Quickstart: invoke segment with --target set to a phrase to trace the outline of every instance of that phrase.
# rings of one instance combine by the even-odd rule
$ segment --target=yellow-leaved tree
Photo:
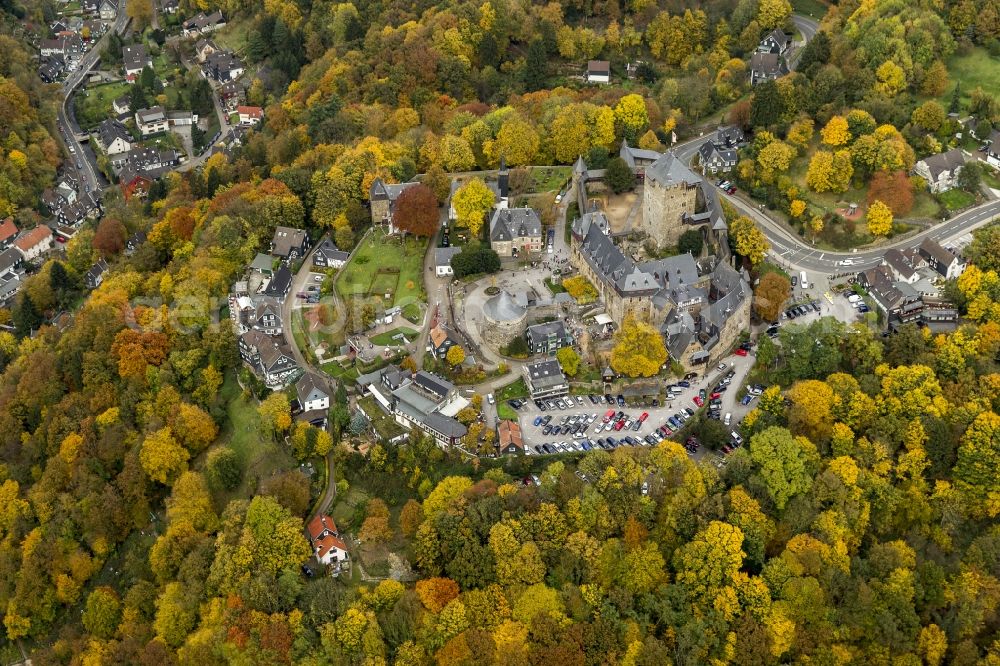
[[[866,217],[867,224],[869,232],[875,236],[886,236],[891,232],[893,224],[893,215],[891,209],[882,201],[876,199],[869,207]]]
[[[847,119],[844,116],[834,115],[821,130],[821,136],[823,143],[835,147],[847,144],[852,138]]]
[[[762,262],[770,246],[766,238],[749,217],[741,216],[730,225],[730,235],[733,240],[735,249],[737,253],[749,259],[754,266]]]
[[[651,324],[639,320],[630,314],[622,323],[621,328],[616,332],[611,357],[611,366],[617,373],[632,377],[646,377],[655,375],[666,361],[667,353],[662,335]]]
[[[482,179],[474,178],[460,187],[455,193],[452,200],[452,205],[456,211],[458,225],[467,227],[473,236],[477,236],[483,224],[485,216],[494,204],[495,200],[494,194]]]

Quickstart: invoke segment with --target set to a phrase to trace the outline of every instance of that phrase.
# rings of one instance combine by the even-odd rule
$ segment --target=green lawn
[[[949,84],[944,92],[938,99],[948,110],[956,82],[960,84],[960,97],[962,104],[961,116],[965,114],[973,90],[977,87],[982,87],[985,92],[994,92],[1000,89],[1000,60],[991,56],[985,48],[979,47],[972,49],[967,55],[954,55],[947,60],[946,65],[949,75]]]
[[[528,392],[524,378],[520,377],[515,381],[500,388],[495,393],[495,397],[497,401],[501,403],[514,398],[528,398]]]
[[[75,96],[74,101],[78,120],[83,128],[88,128],[111,116],[112,112],[111,104],[114,99],[128,92],[130,88],[129,84],[123,82],[106,84],[87,88]]]
[[[949,211],[955,211],[972,205],[975,201],[975,196],[962,190],[957,189],[953,189],[937,194],[940,201],[947,207]]]
[[[338,379],[345,381],[345,383],[353,383],[359,375],[359,370],[355,367],[345,367],[336,361],[331,361],[320,366],[322,370],[332,377]]]
[[[518,421],[518,413],[505,402],[499,402],[497,405],[498,418],[502,420],[507,420]]]
[[[256,401],[243,395],[238,383],[232,375],[228,375],[219,395],[227,402],[226,408],[228,416],[225,429],[220,435],[217,446],[228,446],[238,455],[243,471],[243,481],[240,487],[223,498],[222,507],[228,500],[238,497],[250,497],[256,492],[258,480],[268,478],[276,472],[295,468],[298,464],[285,446],[262,436]]]
[[[392,302],[385,303],[385,307],[402,306],[415,302],[423,302],[426,298],[423,287],[423,264],[426,248],[426,240],[409,238],[405,242],[395,238],[387,238],[380,230],[373,230],[355,251],[350,261],[340,270],[335,287],[343,297],[377,295],[389,290],[393,294]],[[398,274],[382,272],[378,269],[398,269]]]
[[[983,168],[982,169],[982,181],[989,187],[995,189],[1000,189],[1000,173],[992,168],[982,163]]]
[[[533,167],[531,170],[531,179],[528,188],[528,193],[539,193],[559,190],[569,179],[571,172],[571,167],[565,166],[556,167]]]
[[[250,20],[240,21],[234,21],[230,20],[227,24],[225,28],[218,32],[213,33],[212,38],[219,46],[232,50],[242,55],[245,51],[248,39],[248,35],[252,24]]]
[[[402,335],[411,340],[418,335],[418,331],[407,327],[399,327],[370,338],[371,342],[377,345],[387,346],[400,344],[400,341],[393,336]]]
[[[819,0],[792,0],[791,4],[795,13],[813,17],[817,20],[825,15],[829,6]]]

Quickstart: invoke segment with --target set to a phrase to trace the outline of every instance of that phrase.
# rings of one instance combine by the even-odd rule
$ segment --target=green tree
[[[620,193],[634,188],[635,177],[632,171],[624,160],[618,156],[608,161],[605,176],[605,183],[616,193]]]
[[[778,509],[782,511],[792,497],[806,492],[812,487],[812,476],[809,469],[810,461],[816,456],[815,447],[804,437],[794,438],[786,428],[772,426],[752,436],[750,440],[750,456],[757,466],[764,485]]]
[[[668,357],[662,335],[649,323],[638,320],[632,315],[628,315],[615,335],[611,355],[611,366],[617,373],[630,377],[648,377],[657,374]]]
[[[681,236],[678,242],[678,253],[681,254],[689,253],[696,258],[700,257],[703,246],[703,236],[701,231],[697,229],[687,229]]]
[[[959,187],[967,192],[978,195],[982,178],[982,168],[979,163],[970,160],[962,166],[957,179],[957,183]]]
[[[785,112],[784,102],[776,83],[770,79],[755,86],[751,101],[750,116],[750,125],[756,128],[767,128],[778,124]]]
[[[87,631],[97,637],[109,640],[115,633],[121,620],[121,602],[114,590],[108,587],[97,587],[88,595],[82,618],[83,624]]]
[[[233,490],[238,487],[242,479],[242,469],[237,454],[229,447],[220,447],[210,451],[207,458],[206,467],[206,475],[210,485],[215,489],[229,491]]]

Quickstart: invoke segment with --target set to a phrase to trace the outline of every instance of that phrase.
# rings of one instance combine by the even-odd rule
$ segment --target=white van
[[[732,439],[735,443],[738,446],[742,444],[743,440],[743,439],[736,431],[732,431],[731,434]]]
[[[726,413],[724,419],[724,425],[729,426],[731,422],[731,413]]]
[[[495,404],[494,394],[490,393],[487,395],[488,402],[490,405]]]
[[[799,282],[802,289],[807,289],[809,288],[806,271],[800,271],[800,278]]]

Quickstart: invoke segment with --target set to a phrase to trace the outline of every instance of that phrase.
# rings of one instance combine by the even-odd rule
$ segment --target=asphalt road
[[[805,43],[808,43],[815,35],[819,28],[818,22],[810,18],[800,15],[792,15],[791,21],[802,35]],[[788,65],[791,70],[795,70],[797,64],[802,52],[802,48],[798,48],[788,59]]]
[[[118,11],[115,21],[110,28],[85,54],[77,70],[68,76],[62,87],[63,99],[58,111],[57,123],[65,145],[74,150],[66,157],[74,169],[79,163],[83,167],[77,169],[81,177],[81,184],[86,185],[95,192],[101,188],[101,179],[91,152],[85,152],[77,136],[79,128],[70,108],[70,101],[74,92],[98,61],[112,31],[120,33],[127,23],[126,0],[118,0]]]

